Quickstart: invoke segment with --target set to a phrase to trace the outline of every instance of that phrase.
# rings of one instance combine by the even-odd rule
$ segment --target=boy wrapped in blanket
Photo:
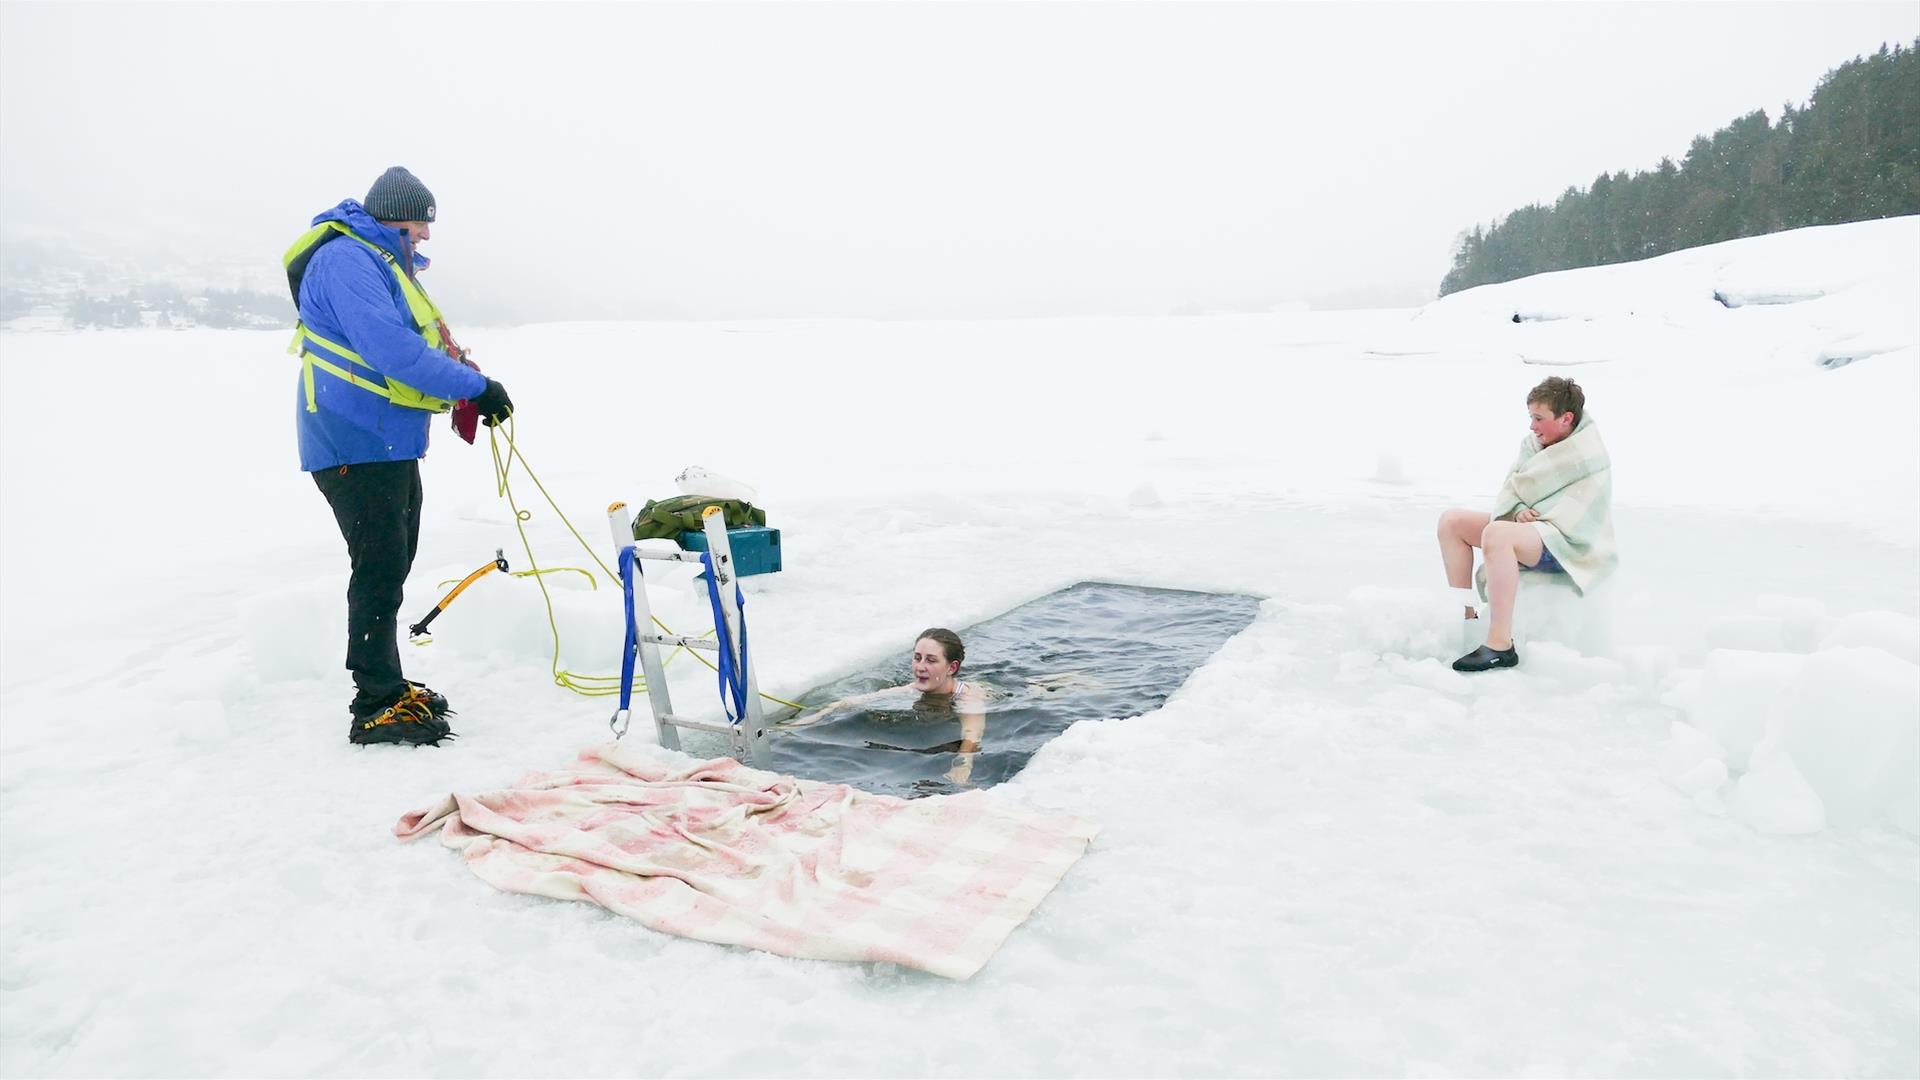
[[[1573,380],[1550,376],[1527,395],[1531,431],[1500,488],[1491,513],[1451,508],[1440,516],[1437,533],[1448,584],[1464,595],[1466,619],[1478,619],[1474,594],[1468,592],[1475,548],[1483,552],[1477,594],[1492,606],[1485,643],[1453,663],[1454,670],[1472,672],[1517,666],[1519,659],[1511,633],[1520,572],[1562,573],[1582,595],[1616,567],[1617,557],[1611,513],[1611,460],[1592,417],[1585,413],[1583,391]]]

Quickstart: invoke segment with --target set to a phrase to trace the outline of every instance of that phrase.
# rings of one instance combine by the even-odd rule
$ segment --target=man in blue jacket
[[[314,218],[313,227],[287,254],[285,261],[301,324],[296,339],[304,362],[296,399],[299,457],[331,508],[350,553],[347,662],[356,686],[349,737],[351,743],[437,744],[450,734],[445,697],[403,677],[398,647],[398,618],[404,583],[417,550],[422,499],[419,460],[427,452],[429,420],[457,402],[470,402],[489,426],[510,417],[513,406],[504,388],[467,362],[415,275],[428,264],[415,247],[429,238],[436,211],[431,191],[406,169],[395,166],[375,180],[363,203],[349,199]]]

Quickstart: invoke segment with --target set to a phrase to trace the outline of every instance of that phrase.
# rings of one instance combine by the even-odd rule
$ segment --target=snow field
[[[1776,236],[1461,294],[1417,312],[1301,313],[1215,319],[545,326],[460,333],[521,406],[516,435],[542,481],[606,559],[605,504],[661,495],[690,463],[754,481],[783,536],[787,571],[746,581],[762,689],[793,693],[896,652],[923,625],[965,626],[1079,579],[1263,594],[1262,614],[1153,714],[1074,726],[999,794],[1092,818],[1104,828],[1088,855],[976,979],[958,985],[882,967],[806,963],[659,936],[593,908],[489,892],[440,847],[393,842],[398,815],[448,790],[489,790],[604,738],[611,700],[576,698],[551,685],[546,611],[532,582],[489,574],[436,622],[434,645],[404,652],[410,672],[450,694],[461,740],[432,752],[345,745],[344,564],[326,505],[294,467],[284,333],[13,334],[0,339],[0,582],[0,1071],[9,1074],[564,1074],[1911,1075],[1920,1072],[1920,851],[1913,834],[1920,616],[1920,460],[1886,406],[1920,391],[1920,337],[1881,293],[1920,291],[1913,220]],[[1575,601],[1548,580],[1524,584],[1521,668],[1469,678],[1445,666],[1466,647],[1431,537],[1441,508],[1485,502],[1524,432],[1523,393],[1550,370],[1580,378],[1614,455],[1623,568],[1603,593]],[[427,520],[403,615],[410,622],[498,548],[525,564],[486,458],[438,429],[426,464]],[[531,487],[514,479],[541,565],[592,569],[547,575],[569,670],[617,671],[618,595]],[[83,429],[53,403],[74,370],[94,371],[127,402]],[[650,571],[655,610],[682,633],[707,628],[688,570]],[[684,658],[669,669],[676,705],[717,715],[711,673]],[[738,394],[718,428],[699,371],[723,372]],[[1875,336],[1899,347],[1832,368],[1819,355]],[[1570,317],[1513,324],[1521,309]]]

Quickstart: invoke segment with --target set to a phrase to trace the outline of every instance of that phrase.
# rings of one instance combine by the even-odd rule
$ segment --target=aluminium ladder
[[[758,767],[767,765],[766,729],[750,653],[742,663],[743,622],[734,587],[736,576],[723,513],[717,505],[706,508],[702,522],[709,551],[649,551],[640,548],[633,537],[631,513],[624,502],[614,502],[608,512],[617,559],[628,548],[633,549],[635,651],[639,654],[649,705],[662,748],[681,750],[677,729],[712,732],[725,736],[736,759]],[[674,714],[660,652],[662,645],[718,652],[724,649],[744,680],[746,697],[742,715],[733,722],[696,721]],[[715,639],[658,633],[647,598],[641,560],[703,564],[703,556],[709,556],[724,627],[717,626]],[[617,737],[625,734],[629,709],[616,711],[612,720]]]

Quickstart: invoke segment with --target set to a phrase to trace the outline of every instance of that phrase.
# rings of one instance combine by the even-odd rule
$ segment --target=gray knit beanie
[[[404,167],[394,166],[385,171],[370,187],[363,204],[368,213],[377,220],[385,222],[414,221],[433,222],[435,218],[435,207],[433,195],[424,184]]]

